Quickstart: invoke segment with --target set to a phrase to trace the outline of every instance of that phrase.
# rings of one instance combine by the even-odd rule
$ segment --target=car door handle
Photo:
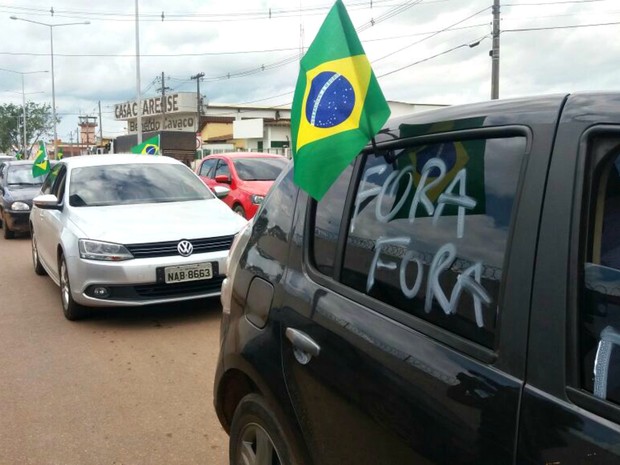
[[[300,363],[305,365],[310,361],[313,356],[317,357],[320,353],[320,346],[311,338],[306,334],[298,330],[291,328],[287,328],[285,332],[287,339],[292,343],[296,360]]]

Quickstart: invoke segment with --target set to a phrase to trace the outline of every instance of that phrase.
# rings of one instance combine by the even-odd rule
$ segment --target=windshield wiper
[[[9,182],[8,185],[28,186],[39,186],[42,184],[36,183],[18,182],[17,183],[13,182]]]

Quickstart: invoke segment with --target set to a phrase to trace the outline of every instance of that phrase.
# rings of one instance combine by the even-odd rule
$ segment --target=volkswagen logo
[[[193,252],[193,245],[187,240],[183,240],[178,243],[177,248],[179,254],[185,257],[190,256]]]

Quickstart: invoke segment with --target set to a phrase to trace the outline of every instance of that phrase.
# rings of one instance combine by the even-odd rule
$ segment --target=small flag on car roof
[[[300,62],[300,70],[295,91],[291,114],[292,148],[294,160],[294,181],[313,198],[320,200],[341,173],[382,127],[390,116],[390,110],[342,1],[337,0],[324,21],[316,37]]]

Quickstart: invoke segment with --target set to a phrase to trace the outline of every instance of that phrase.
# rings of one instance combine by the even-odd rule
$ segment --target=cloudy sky
[[[140,87],[143,97],[155,96],[160,88],[162,71],[168,92],[196,92],[196,82],[189,77],[204,72],[200,90],[208,102],[273,106],[290,104],[297,76],[299,52],[310,45],[333,2],[328,0],[139,0]],[[136,38],[135,1],[125,0],[88,1],[80,0],[0,0],[0,25],[4,39],[0,48],[0,68],[26,73],[50,70],[50,28],[53,32],[56,109],[62,119],[57,133],[64,142],[74,138],[79,115],[97,116],[100,101],[104,138],[124,134],[125,122],[114,120],[113,105],[136,97]],[[453,104],[489,100],[491,89],[491,29],[493,0],[343,0],[387,99],[414,103]],[[617,0],[501,0],[500,99],[560,92],[619,89],[620,49],[620,5]],[[51,72],[24,74],[26,99],[40,104],[52,102]],[[0,70],[0,102],[22,105],[21,75]],[[10,20],[11,16],[58,26],[52,28],[19,20]],[[86,20],[88,25],[64,25]]]

